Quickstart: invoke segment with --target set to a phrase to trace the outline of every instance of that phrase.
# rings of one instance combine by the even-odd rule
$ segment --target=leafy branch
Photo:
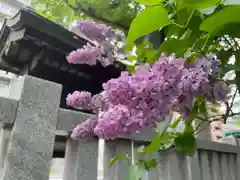
[[[99,22],[101,22],[118,28],[125,32],[127,32],[129,28],[130,27],[127,27],[119,23],[110,21],[97,15],[96,16],[95,9],[91,8],[86,9],[81,6],[80,2],[76,3],[78,4],[77,7],[75,7],[68,2],[68,0],[63,0],[64,3],[70,8],[77,13],[83,13],[87,16]]]

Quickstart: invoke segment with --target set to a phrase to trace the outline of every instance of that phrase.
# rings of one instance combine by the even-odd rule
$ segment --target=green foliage
[[[198,0],[177,0],[177,8],[180,9],[186,8],[195,9],[203,9],[208,8],[221,2],[221,0],[200,0],[202,1]]]
[[[235,15],[240,11],[240,5],[230,5],[222,8],[221,11],[214,13],[210,16],[204,20],[200,26],[200,28],[202,31],[206,31],[212,35],[221,35],[220,33],[222,29],[227,27],[232,23],[239,23],[240,21],[240,17]]]
[[[130,166],[127,178],[127,180],[140,180],[143,176],[146,171],[145,172],[144,166],[138,165],[134,165]]]
[[[186,132],[180,135],[175,139],[175,143],[176,149],[177,150],[186,154],[187,155],[191,155],[195,152],[196,148],[196,140],[193,134],[188,132]]]
[[[180,117],[172,123],[169,127],[173,129],[175,129],[177,127],[181,120],[181,117]]]
[[[110,168],[118,161],[122,159],[125,159],[129,157],[128,154],[120,154],[116,156],[109,162],[108,167]]]
[[[68,24],[74,20],[84,17],[84,15],[83,14],[74,12],[63,0],[33,0],[32,2],[32,6],[36,9],[38,13],[42,15],[46,18],[60,24]],[[71,0],[71,4],[75,4],[75,0]]]
[[[142,165],[146,171],[151,171],[149,170],[153,169],[157,167],[157,160],[155,159],[152,159],[148,160],[141,160],[136,164],[138,165]]]
[[[155,5],[159,4],[165,0],[135,0],[138,2],[145,5]]]
[[[136,15],[140,8],[139,4],[133,0],[103,0],[105,1],[99,0],[33,0],[32,5],[37,11],[40,14],[49,19],[59,23],[70,23],[71,21],[89,17],[98,21],[108,23],[124,30],[128,30],[129,26],[130,26],[131,22]]]
[[[161,53],[166,53],[170,54],[174,53],[178,57],[183,57],[187,58],[189,62],[193,62],[198,57],[211,53],[216,53],[222,62],[221,67],[222,76],[230,70],[235,70],[236,76],[235,82],[240,90],[240,68],[238,54],[239,46],[235,39],[240,37],[240,19],[236,14],[240,9],[240,5],[225,5],[223,1],[217,0],[204,0],[200,1],[190,0],[173,0],[165,2],[155,1],[149,1],[149,5],[155,4],[152,6],[148,6],[136,16],[131,25],[128,36],[128,44],[134,41],[137,49],[136,52],[138,63],[144,63],[142,62],[152,63],[157,60]],[[236,62],[234,66],[228,64],[229,59],[232,55],[236,56]],[[208,13],[204,12],[200,9],[204,9],[209,8]],[[144,1],[138,1],[139,2],[145,4],[147,3]],[[160,34],[164,32],[165,38]],[[155,44],[160,42],[162,44]]]
[[[162,6],[151,6],[153,7],[148,7],[140,12],[137,17],[133,20],[130,28],[128,34],[128,42],[132,42],[136,40],[138,38],[163,27],[164,27],[169,24],[168,15],[166,9]],[[149,17],[151,17],[151,20],[149,20]],[[160,19],[158,18],[161,17]],[[137,31],[135,30],[138,29]]]
[[[166,132],[160,135],[157,135],[152,141],[150,144],[151,145],[146,146],[143,150],[143,152],[147,153],[154,152],[158,151],[161,147],[163,144],[167,144],[174,140],[175,136],[175,134],[170,132]]]

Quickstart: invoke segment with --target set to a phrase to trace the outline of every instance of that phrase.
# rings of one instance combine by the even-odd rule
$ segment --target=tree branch
[[[121,24],[110,21],[101,17],[99,17],[92,11],[94,10],[88,9],[88,10],[81,7],[80,3],[78,6],[79,7],[75,7],[71,5],[68,1],[69,0],[62,0],[66,5],[74,11],[78,13],[82,12],[83,13],[91,18],[95,20],[109,25],[114,27],[118,28],[126,33],[128,32],[129,28],[130,27],[127,27]]]
[[[225,118],[226,120],[228,117],[232,117],[235,116],[240,115],[240,112],[236,113],[230,113],[230,111],[228,115],[226,118],[226,114],[221,114],[213,116],[207,117],[207,119],[205,119],[201,117],[198,117],[196,118],[204,122],[209,122],[210,123],[216,121],[218,121]]]
[[[236,95],[238,91],[237,87],[236,89],[233,96],[230,106],[230,110],[233,106]]]
[[[240,112],[236,113],[229,114],[231,115],[228,117],[237,116],[235,115],[240,115]]]

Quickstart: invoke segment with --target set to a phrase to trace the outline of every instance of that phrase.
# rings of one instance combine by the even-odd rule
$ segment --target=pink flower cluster
[[[100,64],[105,67],[109,65],[113,64],[114,58],[114,46],[116,46],[111,43],[111,37],[115,36],[114,35],[114,30],[111,28],[103,24],[98,24],[92,21],[84,20],[77,22],[77,29],[87,38],[92,41],[92,44],[88,43],[81,48],[71,52],[67,57],[67,61],[71,64],[81,64],[96,65],[98,61]]]
[[[73,131],[75,139],[95,135],[105,139],[112,139],[121,136],[127,136],[140,131],[145,128],[153,127],[156,121],[163,121],[170,111],[174,110],[180,112],[186,117],[191,110],[194,98],[200,96],[209,97],[218,101],[226,100],[230,89],[222,82],[217,81],[213,84],[209,79],[209,77],[216,74],[218,68],[215,64],[215,60],[204,59],[200,59],[193,64],[186,64],[185,60],[169,56],[162,56],[152,65],[143,65],[137,68],[136,72],[132,74],[124,71],[119,78],[113,79],[110,80],[103,85],[103,92],[90,100],[89,101],[89,96],[84,93],[80,96],[75,94],[69,95],[67,100],[70,106],[80,108],[91,107],[93,111],[99,108],[101,112],[98,114],[98,118],[94,120],[94,127],[90,120],[81,125],[77,126]],[[80,103],[76,100],[70,103],[71,95],[73,99],[77,99],[84,102]],[[89,107],[84,103],[89,102]],[[82,100],[86,97],[87,100]]]
[[[103,24],[98,24],[92,21],[88,20],[82,20],[77,22],[77,28],[86,36],[91,40],[99,42],[103,42],[104,41],[108,38],[113,36],[114,34],[114,30],[110,27],[107,26]]]
[[[77,51],[72,51],[67,57],[67,59],[68,63],[73,64],[81,64],[96,65],[98,60],[100,61],[102,58],[102,51],[100,47],[94,46],[88,43],[89,44],[82,46],[84,47],[76,50]]]

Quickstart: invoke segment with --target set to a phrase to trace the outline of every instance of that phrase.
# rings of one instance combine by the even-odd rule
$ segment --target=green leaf
[[[170,38],[174,36],[179,37],[185,32],[185,29],[176,25],[177,24],[171,24],[167,26],[166,29],[166,33],[167,37],[171,37]]]
[[[220,59],[221,63],[221,68],[224,73],[226,71],[226,67],[228,63],[230,58],[233,54],[233,53],[232,49],[228,50],[227,51],[225,50],[221,50],[217,53],[217,57]]]
[[[78,6],[77,5],[77,0],[68,0],[68,3],[74,7]]]
[[[176,54],[177,57],[184,57],[189,50],[191,51],[195,50],[192,48],[196,48],[198,52],[202,48],[205,41],[201,41],[204,43],[197,44],[198,41],[200,41],[202,32],[198,29],[202,21],[201,17],[199,12],[190,10],[182,9],[184,10],[179,11],[176,16],[175,19],[175,23],[180,25],[184,27],[186,26],[186,28],[182,28],[177,26],[177,25],[172,24],[167,27],[167,37],[168,37],[160,47],[159,51],[168,53],[172,53]],[[199,46],[200,44],[200,47],[196,47]]]
[[[230,23],[225,25],[218,30],[219,31],[214,32],[214,34],[211,34],[216,37],[217,36],[225,35],[229,35],[235,37],[240,38],[240,30],[239,32],[240,26],[240,22],[233,22],[235,23]]]
[[[155,5],[159,4],[165,0],[136,0],[137,2],[145,5]]]
[[[127,66],[127,70],[130,72],[132,72],[132,73],[136,71],[135,66]]]
[[[165,52],[166,53],[175,53],[177,57],[183,57],[185,53],[185,52],[189,46],[189,41],[186,39],[181,40],[179,39],[174,39],[173,38],[165,40],[163,44],[160,46],[159,51],[161,53]]]
[[[147,50],[145,52],[146,62],[150,64],[151,64],[157,60],[152,58],[155,56],[156,52],[156,50],[152,48],[149,48],[144,50]]]
[[[147,152],[147,153],[151,152],[155,152],[159,150],[162,145],[162,144],[167,143],[174,139],[174,138],[173,134],[169,132],[166,132],[161,135],[157,135],[152,141],[150,145],[146,146],[143,150],[143,152]]]
[[[111,168],[118,160],[125,159],[129,157],[128,154],[120,154],[116,156],[112,159],[110,161],[108,165],[109,168]]]
[[[201,115],[205,116],[203,117],[208,117],[208,114],[205,99],[204,101],[204,97],[198,97],[197,100],[198,105],[199,109],[200,116]]]
[[[161,145],[161,143],[160,145],[161,141],[162,135],[158,135],[152,140],[151,144],[146,147],[145,147],[143,151],[146,152],[154,152],[158,150],[159,150],[159,149]]]
[[[153,159],[147,162],[147,164],[148,168],[151,169],[156,168],[157,164],[157,160],[155,159]]]
[[[149,160],[144,160],[141,162],[146,170],[149,171],[151,169],[153,169],[157,167],[157,160],[156,159],[153,159]]]
[[[194,132],[194,128],[193,128],[192,124],[186,124],[185,126],[184,133],[186,133],[189,134],[187,133],[192,134]]]
[[[198,111],[198,107],[199,109],[198,104],[199,103],[195,102],[193,108],[192,108],[190,113],[188,117],[185,121],[186,126],[187,125],[191,125],[193,120],[194,120],[197,115]]]
[[[128,60],[137,60],[137,56],[131,55],[132,56],[128,56]]]
[[[184,133],[180,135],[176,138],[175,139],[176,150],[184,153],[187,155],[191,155],[195,152],[196,148],[196,140],[192,133]]]
[[[172,123],[169,127],[175,129],[177,127],[181,120],[181,117],[180,117]]]
[[[148,7],[140,12],[135,18],[132,22],[129,30],[128,35],[127,41],[129,42],[133,42],[134,41],[138,38],[152,32],[156,30],[164,27],[169,24],[168,14],[166,10],[163,6],[151,6],[153,7]]]
[[[140,180],[140,178],[142,178],[145,172],[144,168],[140,166],[139,166],[134,165],[130,166],[128,173],[127,180]]]
[[[240,51],[236,52],[235,51],[235,56],[236,60],[235,58],[235,64],[234,65],[236,70],[240,69]]]
[[[208,8],[221,2],[221,0],[177,0],[177,8],[180,9],[186,8],[193,9],[203,9]]]
[[[228,5],[230,6],[225,6],[222,10],[212,14],[212,15],[205,19],[200,26],[201,31],[205,31],[211,34],[219,33],[223,27],[231,23],[233,23],[240,22],[240,16],[236,16],[236,14],[238,14],[240,10],[240,5]]]

